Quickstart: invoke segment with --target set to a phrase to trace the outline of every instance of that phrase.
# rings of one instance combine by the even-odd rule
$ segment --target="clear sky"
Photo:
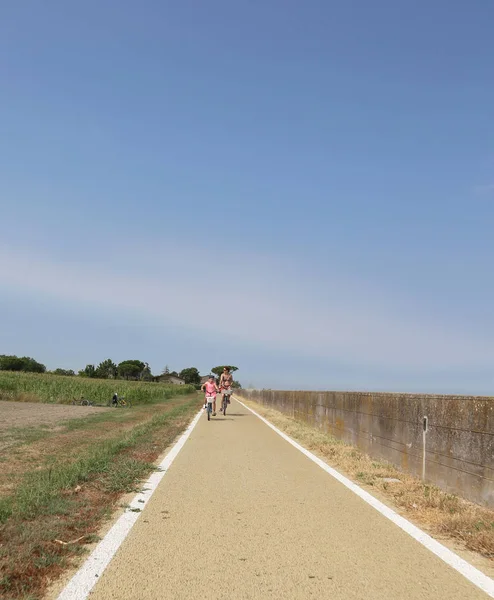
[[[80,2],[26,0],[1,4],[0,16],[0,353],[31,355],[51,367],[79,368],[106,358],[148,360],[154,372],[196,365],[204,374],[217,363],[239,364],[242,384],[280,388],[359,389],[494,394],[494,48],[492,0],[344,1],[317,0],[179,1],[87,0]]]

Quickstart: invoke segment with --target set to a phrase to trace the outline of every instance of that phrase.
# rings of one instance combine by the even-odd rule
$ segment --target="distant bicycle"
[[[109,401],[108,406],[111,407],[126,407],[131,408],[132,404],[130,400],[126,400],[124,397],[120,397],[115,393],[113,396],[111,401]]]
[[[231,388],[227,388],[222,391],[223,394],[222,403],[221,413],[222,411],[225,417],[226,413],[227,405],[230,404],[230,398],[232,394],[232,392]]]
[[[82,398],[79,400],[74,399],[72,402],[72,405],[77,406],[75,405],[84,406],[94,406],[94,402],[87,399]]]

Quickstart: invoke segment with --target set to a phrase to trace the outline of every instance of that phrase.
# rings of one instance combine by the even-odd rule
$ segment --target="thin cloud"
[[[32,253],[22,253],[13,248],[4,248],[0,255],[0,285],[35,298],[41,297],[71,307],[76,311],[92,309],[136,315],[160,325],[175,325],[209,333],[214,341],[233,334],[239,341],[276,350],[283,349],[303,356],[385,368],[411,368],[430,369],[485,365],[494,363],[494,345],[484,340],[467,338],[460,332],[437,327],[392,305],[398,301],[391,297],[387,305],[370,289],[358,289],[358,284],[335,278],[328,283],[308,279],[303,273],[281,275],[269,261],[229,255],[219,263],[214,253],[204,249],[200,255],[189,248],[174,248],[173,268],[159,264],[164,250],[155,248],[146,268],[126,263],[125,251],[122,247],[121,263],[127,270],[104,266],[58,261]]]

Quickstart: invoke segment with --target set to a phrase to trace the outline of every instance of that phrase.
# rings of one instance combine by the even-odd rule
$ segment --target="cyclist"
[[[213,416],[216,416],[216,394],[220,391],[215,381],[214,375],[210,375],[208,381],[201,386],[201,390],[205,391],[206,395],[204,407],[206,410],[207,406],[208,397],[213,397]]]
[[[224,391],[228,391],[227,400],[228,404],[230,402],[231,388],[233,384],[233,377],[230,371],[230,367],[225,366],[221,375],[220,380],[220,393]],[[223,400],[225,396],[223,392]]]

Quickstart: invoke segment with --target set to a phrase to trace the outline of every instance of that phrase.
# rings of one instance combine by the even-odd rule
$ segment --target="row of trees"
[[[97,366],[89,364],[84,369],[79,371],[78,375],[82,377],[107,379],[112,378],[132,379],[149,381],[153,379],[148,363],[137,360],[127,360],[122,362],[117,365],[110,359],[106,359]],[[48,372],[45,365],[41,364],[31,357],[20,357],[13,355],[0,355],[0,370],[23,372],[43,373]],[[50,372],[57,375],[70,376],[76,376],[76,371],[58,368]]]
[[[117,365],[110,359],[106,359],[97,366],[89,364],[83,370],[79,371],[79,376],[91,378],[106,379],[113,379],[118,378],[130,380],[136,380],[151,381],[153,376],[149,367],[148,363],[138,360],[126,360],[121,362]]]
[[[17,371],[40,373],[46,372],[46,366],[38,362],[34,359],[30,357],[18,357],[14,355],[0,355],[0,370]]]
[[[156,379],[152,374],[148,363],[138,360],[126,360],[116,364],[109,358],[97,365],[89,364],[76,374],[81,377],[104,379],[118,379],[152,381]],[[17,371],[40,373],[47,373],[46,366],[29,357],[23,357],[0,355],[0,370]],[[194,367],[183,368],[180,372],[170,370],[166,365],[160,378],[176,377],[182,379],[187,384],[199,386],[201,382],[201,376],[199,370]],[[50,373],[63,376],[76,376],[75,371],[58,368]],[[225,366],[217,366],[210,370],[219,378]],[[239,369],[234,366],[229,366],[232,374]],[[241,387],[239,382],[235,381],[233,387]]]
[[[183,369],[179,372],[174,371],[170,371],[168,366],[166,366],[162,374],[166,379],[166,376],[173,377],[173,376],[178,377],[188,384],[199,386],[201,382],[201,376],[199,370],[195,367],[190,367]],[[221,365],[211,369],[211,373],[216,375],[218,381],[225,366]],[[239,369],[237,368],[239,367],[228,365],[232,374]],[[241,387],[240,383],[235,380],[233,386],[237,388]]]

